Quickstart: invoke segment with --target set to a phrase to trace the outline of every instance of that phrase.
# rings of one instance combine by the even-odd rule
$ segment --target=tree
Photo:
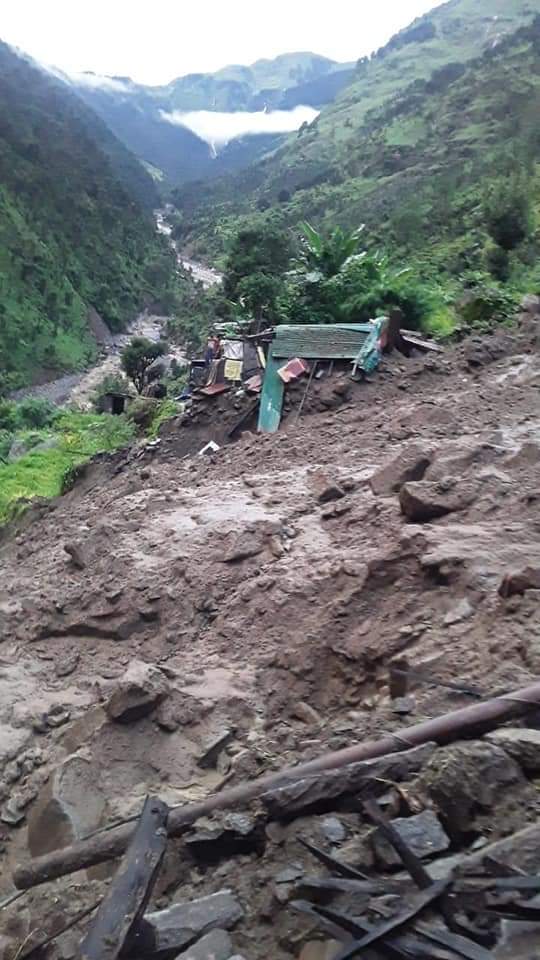
[[[121,364],[124,371],[134,384],[140,394],[144,388],[147,369],[156,358],[165,354],[167,347],[163,341],[154,342],[144,337],[134,337],[121,353]]]
[[[288,234],[276,227],[264,224],[260,226],[249,227],[238,232],[232,242],[227,260],[224,279],[224,291],[229,300],[235,301],[239,299],[239,284],[245,279],[257,273],[272,277],[281,276],[288,267],[291,254],[291,246]]]
[[[348,260],[359,252],[360,240],[364,225],[351,232],[345,231],[340,227],[336,227],[328,237],[324,237],[308,223],[306,222],[301,225],[303,235],[301,239],[301,251],[298,265],[309,271],[319,271],[327,280],[337,274]]]
[[[272,323],[278,319],[276,307],[278,297],[282,291],[282,282],[277,278],[261,273],[257,273],[242,279],[238,285],[237,290],[240,302],[256,320],[259,330],[264,320]]]
[[[484,199],[484,218],[488,232],[495,243],[508,252],[517,246],[531,234],[533,225],[533,218],[531,197],[532,193],[531,184],[528,177],[524,171],[519,171],[508,176],[497,178],[490,184]]]

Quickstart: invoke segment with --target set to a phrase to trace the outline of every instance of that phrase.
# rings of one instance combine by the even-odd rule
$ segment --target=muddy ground
[[[389,696],[389,666],[402,656],[437,680],[467,685],[485,697],[524,686],[540,676],[540,320],[530,315],[516,329],[448,348],[443,355],[389,356],[367,384],[352,384],[343,371],[316,383],[299,421],[295,415],[302,390],[290,394],[288,413],[278,435],[261,437],[250,431],[209,457],[198,457],[199,441],[211,433],[207,412],[198,413],[191,426],[169,425],[159,443],[96,459],[66,496],[30,514],[5,534],[0,549],[0,844],[2,863],[0,896],[10,894],[15,865],[139,810],[150,790],[172,805],[199,798],[219,788],[369,737],[375,737],[468,704],[471,695],[417,681],[403,703]],[[159,906],[231,889],[245,914],[231,934],[235,952],[249,960],[327,957],[314,924],[289,909],[297,878],[320,871],[297,841],[300,835],[365,870],[378,867],[358,797],[349,797],[274,816],[259,802],[247,809],[248,822],[223,828],[223,817],[199,825],[183,840],[171,841],[153,902]],[[540,744],[536,744],[538,765],[486,739],[439,749],[430,748],[400,776],[407,786],[382,785],[393,816],[434,810],[449,839],[442,855],[459,857],[539,821]],[[114,864],[44,885],[6,908],[0,918],[8,958],[32,932],[53,929],[103,893]],[[122,677],[133,660],[157,666],[166,688],[142,718],[119,722],[106,711],[111,697],[122,697]],[[67,960],[74,955],[83,924],[49,948]],[[209,744],[228,730],[228,739],[209,764],[201,761]],[[222,399],[216,409],[228,425],[241,412]],[[444,799],[459,787],[464,797],[459,818]],[[540,873],[540,828],[537,863],[528,867]],[[496,957],[507,956],[501,939]]]

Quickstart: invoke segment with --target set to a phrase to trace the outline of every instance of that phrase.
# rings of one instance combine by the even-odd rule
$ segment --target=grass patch
[[[58,445],[53,448],[29,453],[10,464],[0,464],[0,523],[6,522],[24,509],[34,497],[52,498],[62,493],[65,479],[71,469],[98,453],[112,451],[127,444],[134,437],[134,427],[124,417],[70,412],[65,412],[55,421],[53,429],[44,430],[40,439],[47,439],[53,436],[58,440]]]

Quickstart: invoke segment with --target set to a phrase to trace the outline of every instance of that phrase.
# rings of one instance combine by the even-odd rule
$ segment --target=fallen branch
[[[379,740],[359,744],[327,754],[307,763],[285,769],[223,791],[204,800],[174,809],[169,816],[167,829],[170,836],[177,836],[198,819],[213,812],[244,804],[286,784],[297,781],[322,771],[338,769],[360,761],[379,757],[429,742],[442,744],[488,731],[513,718],[522,715],[540,704],[540,681],[528,687],[481,703],[468,706],[434,719],[401,730],[397,735],[389,734]],[[133,825],[125,824],[116,829],[98,834],[89,840],[80,842],[45,855],[17,868],[14,874],[14,883],[20,890],[122,856],[133,835]]]

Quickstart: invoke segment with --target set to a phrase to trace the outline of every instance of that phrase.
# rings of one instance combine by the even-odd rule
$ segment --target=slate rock
[[[177,955],[177,960],[229,960],[233,952],[233,947],[231,939],[226,930],[220,929],[214,929],[205,935],[187,950]]]
[[[523,297],[520,306],[521,310],[526,313],[535,314],[540,314],[540,297],[536,295],[532,294],[528,294]]]
[[[438,518],[450,513],[464,510],[474,502],[478,493],[478,485],[470,481],[458,481],[453,478],[444,478],[439,481],[422,481],[406,483],[399,492],[399,499],[402,512],[410,521],[417,522],[427,521]]]
[[[117,682],[116,686],[105,707],[105,711],[111,720],[121,723],[129,723],[139,719],[150,713],[169,693],[169,684],[164,674],[156,667],[141,661],[133,660],[125,673]]]
[[[226,889],[205,897],[189,902],[173,904],[165,910],[146,914],[144,919],[152,926],[155,937],[155,952],[170,950],[179,950],[186,946],[197,936],[201,936],[215,929],[232,929],[243,917],[244,911],[230,890]]]
[[[448,849],[450,841],[437,816],[432,810],[425,810],[418,814],[405,818],[397,818],[391,821],[392,825],[411,850],[418,858],[431,857]],[[372,842],[375,854],[382,868],[390,868],[401,865],[402,861],[388,841],[376,829],[372,835]]]
[[[413,443],[404,448],[397,456],[383,466],[372,475],[369,482],[374,494],[380,496],[388,496],[399,491],[402,486],[408,482],[421,480],[430,465],[433,455],[431,450],[417,443]]]
[[[488,734],[486,738],[489,742],[501,748],[520,765],[526,774],[533,775],[540,773],[540,730],[527,728],[502,727]]]
[[[529,589],[540,590],[540,566],[527,566],[521,570],[509,573],[505,575],[499,587],[499,595],[504,598],[507,598],[517,594],[523,594]]]
[[[398,715],[406,715],[415,711],[416,703],[414,696],[402,696],[394,699],[391,704],[392,712]]]

